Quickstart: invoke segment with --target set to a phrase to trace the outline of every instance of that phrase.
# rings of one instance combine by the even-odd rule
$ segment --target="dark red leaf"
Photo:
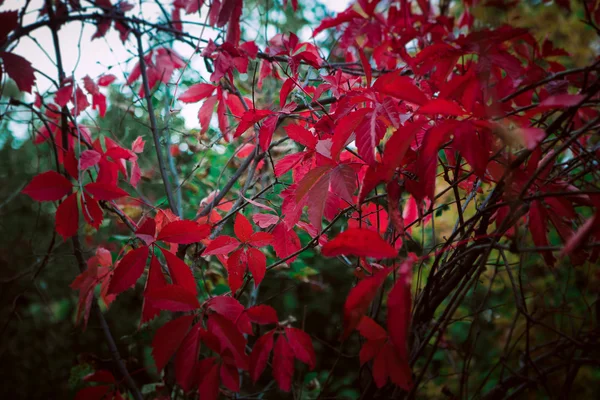
[[[266,271],[266,257],[260,250],[253,248],[247,248],[247,258],[248,268],[252,274],[254,279],[255,287],[257,287],[262,281],[265,275]]]
[[[173,283],[183,288],[193,295],[197,295],[197,289],[195,280],[190,267],[182,260],[167,250],[161,248],[160,250],[165,258]]]
[[[200,383],[199,384],[198,391],[201,395],[201,400],[217,400],[219,393],[219,365],[215,361],[215,357],[200,360],[198,364],[197,372]]]
[[[95,199],[90,196],[82,196],[82,211],[84,218],[88,224],[97,229],[99,228],[103,220],[103,212],[99,204]]]
[[[36,80],[33,69],[30,62],[24,58],[18,55],[6,52],[0,53],[0,57],[3,61],[3,66],[4,70],[9,77],[14,80],[20,90],[31,94],[31,90]]]
[[[156,257],[152,256],[150,264],[148,276],[144,293],[144,297],[142,309],[142,315],[140,323],[141,324],[151,320],[160,313],[160,309],[154,306],[151,301],[146,300],[146,295],[150,292],[161,288],[167,285],[167,282],[162,271],[161,265]]]
[[[407,344],[409,329],[411,306],[411,299],[410,284],[402,277],[400,277],[388,295],[387,329],[391,340],[400,358],[408,363],[408,353]]]
[[[104,370],[99,370],[86,376],[82,379],[86,382],[111,383],[115,383],[115,379],[113,375],[110,371]]]
[[[221,384],[234,393],[238,393],[240,390],[239,373],[237,368],[234,363],[227,362],[227,358],[225,356],[223,359],[225,361],[221,364],[220,371]]]
[[[65,240],[75,235],[78,231],[79,219],[79,212],[77,199],[78,193],[73,193],[66,198],[59,206],[57,209],[55,219],[55,226],[56,232],[60,234],[63,238]]]
[[[200,347],[200,336],[201,324],[194,325],[183,340],[176,354],[175,363],[175,374],[177,383],[182,387],[185,392],[190,391],[197,379],[196,373],[196,365],[198,358]]]
[[[238,249],[232,253],[229,257],[227,261],[228,283],[233,294],[242,286],[243,282],[244,274],[247,268],[247,259],[246,252],[242,249]]]
[[[26,194],[36,201],[57,201],[72,192],[72,185],[70,181],[62,175],[54,171],[48,171],[35,176],[32,180],[22,191],[22,193]]]
[[[309,366],[310,370],[314,369],[316,362],[316,357],[310,336],[303,331],[299,329],[291,327],[286,327],[285,330],[286,336],[296,358]]]
[[[252,322],[262,325],[278,323],[278,318],[275,309],[270,306],[266,305],[258,305],[250,308],[246,310],[247,315]]]
[[[358,283],[355,287],[351,289],[346,299],[344,307],[344,331],[342,335],[342,339],[346,339],[350,334],[358,325],[374,298],[378,290],[384,282],[391,269],[385,269],[376,272],[373,276],[365,278]]]
[[[186,335],[193,321],[194,317],[192,314],[188,316],[183,316],[168,322],[163,326],[157,330],[152,342],[152,355],[155,361],[156,367],[158,372],[162,371],[170,359],[178,349]]]
[[[144,271],[149,252],[149,248],[147,246],[143,246],[127,253],[119,262],[111,279],[108,291],[109,294],[118,294],[128,289],[133,286]]]
[[[178,285],[171,284],[158,288],[150,290],[145,294],[145,297],[150,303],[154,307],[162,310],[166,310],[174,312],[183,312],[192,311],[198,309],[200,305],[195,295]]]
[[[250,376],[254,383],[259,379],[265,369],[271,352],[273,348],[274,338],[274,331],[270,331],[258,338],[253,347],[249,362]]]
[[[294,354],[292,349],[284,335],[279,335],[276,342],[273,354],[273,375],[281,390],[288,392],[290,391],[294,370]]]
[[[113,387],[109,385],[100,385],[96,386],[87,387],[80,389],[75,396],[75,400],[102,400],[106,399]]]
[[[242,334],[230,320],[218,314],[211,314],[208,319],[208,330],[218,338],[222,350],[228,349],[234,357],[237,367],[244,370],[248,370],[248,357],[245,351],[246,341],[245,337]]]
[[[0,13],[0,44],[5,40],[9,33],[16,29],[19,25],[18,20],[18,11],[5,11]]]
[[[183,244],[188,244],[198,242],[207,237],[210,233],[210,226],[205,224],[199,224],[190,220],[179,220],[168,223],[161,229],[156,240],[160,240],[172,243]]]
[[[117,199],[129,195],[127,192],[120,188],[107,183],[97,182],[92,182],[85,185],[85,190],[97,199],[100,200],[109,201]]]

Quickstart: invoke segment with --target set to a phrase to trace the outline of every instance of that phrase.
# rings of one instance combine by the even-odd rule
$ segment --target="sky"
[[[90,41],[96,29],[92,24],[71,23],[62,27],[58,33],[62,49],[63,64],[67,75],[72,76],[79,81],[87,74],[94,79],[109,71],[122,81],[135,62],[135,55],[131,53],[133,45],[124,46],[113,29],[103,38]],[[48,29],[43,28],[36,31],[32,38],[24,37],[13,51],[29,60],[36,68],[52,77],[56,76],[52,38]],[[137,6],[129,13],[155,21],[161,10],[152,2],[146,2],[142,7]],[[181,114],[184,118],[188,128],[198,127],[197,114],[198,104],[182,105]],[[347,9],[350,0],[318,0],[334,13]],[[189,25],[185,32],[208,39],[216,37],[216,33],[208,29],[203,30],[200,26]],[[208,76],[201,57],[192,57],[188,68],[199,72],[203,76]],[[187,61],[193,54],[191,47],[180,43],[175,45],[175,50]],[[24,0],[5,0],[0,11],[14,10],[22,7]],[[38,91],[43,92],[50,88],[51,83],[40,74],[36,74]],[[35,22],[38,17],[38,11],[32,11],[25,16],[25,25]],[[45,0],[32,0],[28,10],[38,10]],[[205,16],[187,16],[183,15],[183,20],[202,22]],[[304,40],[309,40],[310,30],[296,33]],[[172,2],[163,1],[169,10]],[[134,4],[140,4],[135,1],[129,1]],[[176,71],[174,79],[179,77]],[[134,38],[130,35],[130,42]]]

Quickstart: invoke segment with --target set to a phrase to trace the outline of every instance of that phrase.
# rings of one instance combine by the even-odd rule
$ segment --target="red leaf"
[[[18,19],[18,15],[19,15],[18,11],[5,11],[0,13],[0,42],[3,42],[11,31],[15,30],[19,26]]]
[[[319,181],[324,180],[328,181],[328,177],[322,180],[322,177],[330,172],[332,168],[330,165],[322,165],[324,166],[319,166],[312,169],[306,174],[298,184],[295,193],[295,199],[297,203],[300,203],[317,184]],[[329,186],[327,183],[327,191]]]
[[[342,340],[346,339],[350,334],[358,325],[374,298],[378,290],[384,282],[391,269],[385,269],[377,272],[372,276],[363,279],[353,288],[350,291],[344,305],[344,331],[342,335]]]
[[[251,109],[244,112],[238,127],[233,137],[236,138],[243,134],[244,132],[255,124],[259,122],[263,119],[274,113],[269,110],[261,110]]]
[[[275,309],[270,306],[266,305],[258,305],[250,308],[246,310],[247,315],[252,322],[262,325],[278,323],[278,317]]]
[[[163,227],[158,235],[157,240],[160,240],[172,243],[183,244],[188,244],[198,242],[207,237],[210,233],[210,226],[205,224],[201,225],[191,220],[178,220],[169,223]]]
[[[183,389],[186,392],[190,391],[197,378],[196,373],[196,365],[198,358],[200,347],[200,336],[201,324],[198,323],[192,327],[182,342],[177,352],[175,360],[175,369],[176,381]]]
[[[79,222],[79,213],[77,199],[77,193],[73,193],[66,198],[59,206],[57,209],[55,219],[55,226],[56,232],[60,234],[63,238],[65,240],[73,236],[77,233]]]
[[[273,231],[273,241],[272,245],[278,258],[282,259],[286,258],[297,251],[301,249],[301,243],[299,237],[293,229],[288,229],[283,221],[275,227]],[[293,257],[286,261],[291,264],[297,257]]]
[[[197,293],[197,289],[195,280],[190,267],[182,260],[167,250],[161,248],[160,250],[165,258],[173,283],[180,286],[195,296]]]
[[[411,299],[410,285],[406,280],[401,277],[397,281],[388,296],[387,329],[391,340],[401,359],[408,363],[408,351],[407,346],[409,323],[410,323]]]
[[[279,217],[277,215],[269,214],[254,214],[252,218],[255,224],[259,226],[261,228],[265,229],[275,224],[279,221]]]
[[[234,230],[236,237],[243,243],[247,243],[253,233],[253,229],[251,224],[246,217],[242,214],[237,214],[234,225]]]
[[[116,78],[114,75],[110,74],[106,75],[104,75],[98,78],[97,84],[100,86],[104,87],[108,86],[113,82],[117,79]]]
[[[230,350],[235,360],[237,367],[244,370],[248,370],[248,357],[245,352],[246,340],[233,323],[228,319],[218,314],[211,314],[208,319],[208,330],[219,339],[222,351],[226,349]]]
[[[267,232],[254,232],[250,237],[247,243],[255,247],[263,247],[271,244],[273,240],[273,235]]]
[[[362,316],[361,320],[356,328],[359,331],[360,335],[371,341],[379,340],[383,339],[387,339],[388,335],[386,331],[377,323],[372,319],[366,316]]]
[[[115,383],[115,379],[111,372],[106,370],[98,370],[100,371],[95,371],[95,372],[85,376],[83,379],[86,382],[110,383]]]
[[[219,395],[219,365],[215,363],[215,357],[200,360],[197,369],[197,373],[200,380],[198,391],[201,395],[201,400],[217,400]]]
[[[294,87],[294,82],[292,79],[288,78],[283,84],[280,91],[279,95],[280,101],[280,105],[279,103],[280,109],[284,107],[286,103],[286,100],[290,92]]]
[[[155,219],[147,218],[143,223],[136,231],[136,237],[142,240],[148,245],[154,242],[156,231],[156,223]]]
[[[279,335],[275,345],[273,359],[273,375],[281,390],[288,392],[290,391],[294,370],[294,354],[292,349],[284,335]]]
[[[135,153],[142,153],[144,149],[145,143],[142,136],[138,136],[134,141],[131,146],[131,150]]]
[[[192,311],[198,309],[200,305],[195,295],[178,285],[171,284],[166,286],[151,290],[145,293],[145,297],[151,304],[154,308],[176,312],[183,312]]]
[[[337,121],[335,126],[332,140],[331,155],[332,159],[337,160],[341,152],[350,141],[351,136],[357,127],[363,120],[366,114],[370,112],[373,109],[365,108],[360,109],[350,113]]]
[[[392,345],[392,343],[388,342],[379,354],[385,355],[385,360],[388,374],[392,382],[408,392],[412,387],[412,375],[409,364],[407,359],[400,358]]]
[[[134,285],[143,272],[145,267],[149,252],[149,249],[146,245],[129,252],[121,259],[117,265],[109,286],[108,294],[118,294],[128,289]]]
[[[301,152],[301,153],[290,154],[286,156],[279,160],[275,166],[274,172],[276,177],[279,177],[287,172],[295,166],[304,158],[305,154]]]
[[[147,294],[152,291],[159,289],[167,285],[167,282],[162,271],[161,266],[156,257],[152,256],[150,264],[148,276],[144,293],[144,297],[142,309],[142,315],[140,323],[141,324],[151,320],[160,313],[160,309],[154,306],[151,302],[146,299]]]
[[[349,228],[327,243],[322,249],[322,254],[327,257],[334,257],[340,255],[355,255],[361,257],[370,257],[378,259],[387,258],[396,258],[397,252],[391,245],[384,241],[378,233],[372,230],[357,228]]]
[[[94,150],[86,150],[81,153],[79,160],[79,166],[81,171],[85,170],[90,167],[96,165],[100,161],[101,155],[100,153]]]
[[[384,122],[379,118],[379,114],[374,110],[370,110],[364,117],[355,130],[356,140],[356,144],[359,154],[366,163],[371,164],[375,164],[375,159],[374,152],[376,147],[383,138],[385,134],[386,127]]]
[[[438,98],[430,101],[424,105],[419,108],[417,112],[420,114],[424,114],[429,115],[436,114],[450,116],[462,116],[467,113],[459,106],[455,102],[440,98]]]
[[[265,370],[271,352],[273,348],[274,338],[274,331],[270,331],[258,338],[253,347],[249,362],[250,376],[255,384]]]
[[[24,58],[18,55],[6,52],[0,53],[0,57],[3,61],[3,66],[4,70],[9,77],[14,80],[20,90],[31,94],[31,90],[36,80],[33,69],[30,62]]]
[[[260,148],[264,151],[268,150],[272,140],[272,137],[275,131],[279,117],[278,115],[271,115],[265,119],[260,128],[259,133],[259,144]]]
[[[381,349],[376,356],[373,364],[372,373],[377,388],[383,387],[387,382],[389,375],[389,371],[387,367],[386,355],[384,349]]]
[[[62,175],[54,171],[48,171],[35,176],[32,180],[22,191],[22,193],[26,194],[36,201],[57,201],[72,192],[72,185],[70,181]]]
[[[223,357],[223,362],[220,368],[220,376],[222,384],[228,389],[237,394],[240,390],[239,374],[238,370],[235,365],[227,361],[227,357]]]
[[[291,327],[286,327],[285,330],[286,336],[296,358],[309,366],[310,370],[314,369],[316,362],[316,357],[310,336],[303,331],[299,329]]]
[[[206,83],[200,83],[198,84],[192,85],[189,89],[179,96],[179,100],[186,103],[194,103],[202,100],[208,97],[212,94],[215,89],[214,85]]]
[[[304,128],[296,124],[292,124],[285,127],[285,130],[289,137],[296,142],[310,149],[315,149],[317,143],[317,139],[311,132]]]
[[[82,211],[84,218],[88,224],[97,229],[99,228],[103,220],[103,213],[101,208],[99,204],[95,199],[90,196],[82,196]]]
[[[229,257],[227,261],[228,283],[233,294],[242,286],[244,274],[246,270],[247,265],[247,261],[246,252],[242,249],[238,249],[232,253]]]
[[[330,191],[349,204],[353,204],[353,195],[356,190],[357,184],[357,175],[354,169],[350,166],[346,164],[340,164],[330,172]]]
[[[207,256],[210,255],[222,255],[227,254],[236,249],[240,246],[240,242],[236,239],[229,236],[223,235],[216,238],[209,243],[204,252],[203,255]]]
[[[201,128],[201,133],[207,132],[209,128],[211,119],[214,111],[214,107],[217,101],[217,96],[211,96],[205,100],[198,112],[198,117]]]
[[[255,287],[257,287],[262,281],[266,272],[266,257],[260,250],[253,248],[249,248],[246,250],[247,254],[247,258],[248,268],[252,274],[255,282]]]
[[[245,309],[243,305],[236,299],[232,297],[222,295],[214,297],[207,302],[207,308],[214,311],[219,314],[225,317],[234,323],[239,320],[241,316]]]
[[[396,72],[391,73],[380,76],[375,82],[373,86],[374,89],[382,93],[419,105],[425,104],[428,100],[426,95],[416,86],[411,78],[404,76],[402,76]]]
[[[117,199],[129,195],[127,192],[120,188],[107,183],[97,182],[92,182],[85,185],[85,190],[97,199],[100,200],[109,201]]]
[[[170,359],[172,357],[179,347],[187,333],[193,321],[194,317],[192,314],[188,316],[184,316],[168,322],[163,326],[157,330],[152,342],[152,355],[155,361],[157,370],[158,372],[162,371]]]

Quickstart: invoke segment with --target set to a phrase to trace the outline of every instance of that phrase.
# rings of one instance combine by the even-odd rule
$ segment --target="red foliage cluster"
[[[281,320],[270,305],[245,306],[237,300],[250,281],[260,284],[269,269],[262,248],[272,246],[280,263],[293,261],[299,253],[321,243],[324,257],[355,256],[360,258],[361,278],[345,300],[343,340],[356,330],[365,340],[360,353],[360,363],[372,362],[373,382],[381,388],[389,381],[407,391],[413,383],[408,345],[411,312],[410,280],[414,256],[397,256],[415,220],[425,224],[440,191],[437,185],[440,153],[455,168],[461,189],[476,192],[482,184],[490,184],[494,208],[468,241],[509,236],[518,224],[526,223],[536,246],[549,247],[548,232],[551,224],[566,244],[562,255],[572,254],[591,239],[600,240],[597,197],[582,193],[587,189],[551,172],[556,154],[576,142],[573,153],[589,147],[591,136],[587,129],[597,121],[598,71],[593,68],[569,71],[555,59],[565,53],[547,41],[540,44],[528,31],[508,26],[476,30],[470,9],[476,1],[465,1],[459,18],[436,14],[435,2],[402,0],[387,2],[361,0],[333,18],[325,18],[313,33],[336,29],[340,36],[335,54],[344,58],[344,63],[330,64],[312,42],[303,42],[293,33],[277,34],[263,50],[253,42],[240,43],[241,0],[211,1],[208,19],[211,26],[228,27],[224,41],[207,43],[201,54],[214,65],[210,82],[198,82],[178,97],[185,103],[203,102],[197,113],[202,133],[207,131],[216,108],[219,129],[225,141],[251,143],[250,158],[265,172],[270,166],[257,163],[273,145],[274,134],[282,134],[300,149],[276,160],[272,175],[279,178],[290,172],[294,183],[282,190],[279,210],[242,198],[266,211],[252,216],[257,228],[239,212],[233,225],[235,236],[210,236],[221,223],[207,217],[228,193],[216,195],[196,219],[182,219],[166,209],[135,222],[117,212],[130,226],[137,241],[123,250],[114,266],[107,250],[99,249],[72,286],[80,292],[80,317],[87,321],[96,284],[102,285],[102,297],[107,305],[146,274],[141,324],[167,310],[178,315],[155,332],[152,353],[159,371],[174,359],[176,381],[184,391],[199,390],[202,399],[217,398],[220,386],[239,393],[239,374],[244,371],[255,383],[265,370],[272,352],[272,375],[282,390],[290,391],[296,359],[314,368],[317,362],[310,335]],[[145,144],[140,137],[128,150],[107,137],[92,138],[86,127],[76,125],[76,117],[91,106],[103,117],[107,101],[99,88],[115,80],[109,74],[95,81],[86,76],[82,83],[93,104],[74,79],[64,79],[54,95],[54,104],[34,104],[52,123],[39,129],[37,143],[53,141],[62,172],[48,171],[35,177],[22,191],[36,201],[57,202],[56,230],[65,240],[79,233],[79,211],[88,225],[99,229],[105,209],[119,209],[118,199],[137,196],[125,188],[137,186],[141,173],[136,159]],[[187,245],[198,242],[204,248],[202,257],[216,255],[226,268],[231,293],[199,301],[195,277],[185,260]],[[147,52],[131,71],[127,84],[146,79],[150,88],[170,81],[173,71],[186,63],[170,49],[160,48]],[[234,75],[247,72],[250,62],[260,63],[257,85],[270,78],[282,81],[277,104],[255,104],[234,86]],[[36,77],[29,62],[16,54],[1,52],[3,69],[22,91],[31,92]],[[116,7],[107,0],[96,3],[103,11],[95,37],[103,37],[112,24],[123,33],[134,32],[123,1]],[[368,315],[369,306],[393,271],[396,280],[387,297],[387,324],[383,328]],[[114,377],[97,373],[87,380],[104,383],[80,393],[81,398],[102,398],[112,392],[118,399]],[[178,0],[174,2],[172,35],[186,35],[178,15],[197,12],[204,2]],[[379,196],[369,197],[377,187],[383,187],[388,206],[383,227],[364,216]],[[19,33],[18,12],[0,13],[0,43]],[[348,229],[327,242],[325,235],[335,221],[354,210]],[[576,228],[573,224],[578,206],[592,207],[594,216]],[[575,263],[597,258],[597,251],[583,250],[571,258]],[[54,16],[64,22],[79,9],[60,2],[63,12]],[[308,247],[302,247],[296,229],[306,230],[314,239]],[[515,217],[514,202],[529,197],[529,206]],[[320,77],[316,85],[301,76],[308,67]],[[270,327],[265,331],[248,345],[257,324]],[[540,250],[548,265],[556,262],[551,250]],[[201,345],[213,351],[214,357],[199,359]],[[65,125],[60,118],[66,111],[74,118]],[[560,127],[568,120],[570,137]],[[295,103],[302,96],[309,100],[304,104]],[[547,127],[539,122],[555,118]]]

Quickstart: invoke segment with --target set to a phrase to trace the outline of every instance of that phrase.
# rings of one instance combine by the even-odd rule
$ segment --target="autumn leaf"
[[[340,255],[353,255],[361,257],[371,257],[376,259],[387,258],[392,258],[396,256],[397,252],[391,245],[384,241],[378,233],[371,230],[358,228],[349,228],[327,243],[322,249],[322,254],[327,257],[334,257]]]

